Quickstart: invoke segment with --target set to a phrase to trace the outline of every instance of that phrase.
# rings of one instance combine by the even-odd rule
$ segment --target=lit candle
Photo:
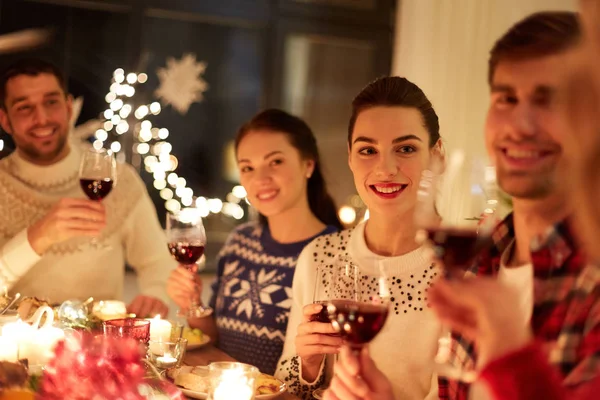
[[[150,319],[150,341],[156,343],[150,343],[150,350],[156,354],[160,354],[160,346],[156,346],[157,342],[169,342],[171,338],[171,334],[172,326],[170,322],[166,320],[162,320],[158,314],[155,318]]]
[[[178,362],[177,358],[173,357],[167,353],[166,352],[164,356],[160,356],[156,358],[156,367],[161,368],[165,369],[174,367],[177,363]]]
[[[29,358],[31,346],[35,329],[30,325],[20,320],[4,325],[2,328],[2,337],[15,343],[16,343],[18,350],[18,358],[21,359]]]
[[[243,369],[237,367],[236,369],[224,370],[221,375],[217,386],[214,390],[212,400],[228,400],[232,399],[241,400],[251,400],[254,392],[253,383],[246,375]]]
[[[14,362],[18,361],[18,344],[13,340],[6,337],[0,337],[0,361]]]

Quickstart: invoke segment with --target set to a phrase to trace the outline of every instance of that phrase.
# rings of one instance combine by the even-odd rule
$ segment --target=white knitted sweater
[[[97,300],[108,299],[121,299],[123,290],[125,261],[137,271],[140,293],[158,298],[169,304],[165,286],[170,270],[177,266],[168,253],[165,236],[157,218],[156,212],[142,181],[134,169],[128,165],[119,165],[117,182],[111,193],[103,201],[107,209],[107,225],[100,240],[111,245],[111,250],[89,248],[89,238],[76,238],[54,246],[41,257],[32,249],[27,239],[26,230],[29,226],[46,214],[59,199],[64,197],[85,198],[79,183],[78,173],[81,151],[71,145],[71,150],[66,158],[50,166],[40,166],[32,164],[20,157],[16,152],[0,161],[0,286],[7,286],[10,291],[45,298],[52,302],[61,302],[67,299],[93,297]]]
[[[376,255],[368,249],[364,236],[364,222],[353,229],[319,237],[305,247],[298,260],[293,283],[293,302],[290,314],[283,353],[279,363],[276,375],[290,386],[291,391],[304,399],[311,399],[311,392],[328,380],[331,369],[323,365],[319,376],[315,382],[305,382],[300,375],[301,362],[296,355],[294,340],[297,334],[297,328],[302,319],[302,309],[304,305],[312,303],[317,263],[329,263],[339,254],[347,254],[369,276],[369,270],[381,263],[387,272],[391,290],[392,302],[389,316],[383,329],[369,345],[370,353],[377,365],[392,382],[396,399],[409,400],[437,399],[437,379],[433,371],[433,357],[435,353],[439,331],[439,325],[433,314],[427,307],[426,291],[437,272],[427,260],[422,248],[397,257],[384,257]]]

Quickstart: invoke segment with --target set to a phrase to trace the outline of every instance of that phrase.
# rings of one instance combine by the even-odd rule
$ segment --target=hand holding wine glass
[[[91,149],[84,152],[82,156],[79,173],[80,183],[82,190],[90,200],[100,202],[110,193],[116,183],[117,178],[116,163],[113,155],[105,149]],[[98,248],[100,247],[95,236],[90,243],[93,248]],[[102,248],[111,248],[107,244]]]
[[[168,246],[170,252],[174,259],[180,263],[180,268],[186,269],[193,277],[190,283],[195,287],[194,292],[190,300],[190,305],[186,310],[180,309],[179,314],[191,318],[198,318],[207,316],[212,313],[212,309],[201,305],[199,284],[195,279],[197,275],[198,267],[197,263],[204,253],[204,249],[206,244],[206,236],[202,220],[196,209],[189,208],[175,214],[167,213],[167,218],[166,222]]]
[[[348,257],[343,256],[339,258],[338,265],[333,271],[331,297],[327,304],[327,310],[331,324],[335,330],[349,347],[357,353],[367,344],[376,337],[383,327],[387,319],[389,309],[390,297],[389,283],[383,265],[379,261],[373,269],[362,269]],[[365,283],[372,278],[377,282],[375,292],[370,291]]]
[[[441,158],[434,156],[431,161],[429,169],[423,172],[419,188],[415,217],[419,232],[416,239],[431,247],[435,259],[443,269],[443,276],[447,278],[461,279],[472,265],[479,253],[491,244],[491,233],[497,222],[496,212],[499,202],[495,170],[488,166],[484,158],[458,150],[450,154],[446,167]],[[475,379],[476,375],[474,371],[465,370],[450,363],[451,347],[451,338],[449,330],[445,329],[438,341],[438,350],[435,358],[438,375],[469,382]],[[438,213],[438,205],[446,208],[443,220]],[[438,202],[439,197],[444,201]]]
[[[348,348],[343,348],[339,355],[340,359],[334,368],[334,376],[328,389],[324,394],[323,400],[354,400],[358,398],[366,400],[395,400],[391,383],[387,377],[378,369],[373,359],[371,357],[366,346],[358,354],[352,351]]]
[[[297,355],[302,359],[302,377],[307,381],[314,381],[318,374],[322,362],[326,354],[337,354],[343,343],[342,339],[330,323],[329,316],[327,309],[327,304],[330,295],[329,288],[333,287],[331,282],[333,275],[334,265],[320,264],[317,268],[314,293],[313,294],[313,303],[304,306],[302,323],[298,327],[297,335],[295,339],[295,343]]]

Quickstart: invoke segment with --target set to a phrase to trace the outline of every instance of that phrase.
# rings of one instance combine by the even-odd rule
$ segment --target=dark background
[[[12,0],[0,0],[0,34],[35,27],[51,27],[54,31],[53,40],[46,46],[24,53],[0,55],[0,67],[19,57],[30,55],[43,57],[55,63],[65,71],[72,95],[85,97],[79,124],[96,117],[107,108],[105,99],[114,69],[121,67],[127,71],[147,72],[149,78],[143,95],[150,97],[158,85],[156,70],[165,66],[168,57],[179,59],[187,52],[208,64],[203,78],[209,85],[202,102],[192,104],[185,116],[164,105],[161,114],[153,118],[153,125],[169,128],[169,140],[179,161],[178,174],[184,176],[197,195],[223,198],[236,183],[224,177],[224,146],[233,139],[239,126],[263,107],[280,107],[304,117],[314,129],[320,143],[324,163],[333,165],[345,136],[344,125],[347,121],[351,96],[369,81],[390,71],[396,2],[391,0]],[[307,83],[301,92],[285,89],[294,85],[290,60],[306,60]],[[224,216],[212,216],[212,237],[216,248],[236,221]],[[346,184],[349,175],[334,171],[327,177],[341,203],[354,186]],[[141,174],[156,205],[160,218],[164,219],[164,202],[152,186],[152,177],[142,169]],[[294,43],[310,47],[306,57],[289,58],[289,47]],[[8,135],[1,133],[6,150],[10,151],[12,144]]]

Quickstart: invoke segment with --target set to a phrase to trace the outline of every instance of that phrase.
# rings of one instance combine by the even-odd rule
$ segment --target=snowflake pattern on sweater
[[[262,373],[273,374],[282,351],[291,303],[291,288],[297,259],[303,248],[317,236],[334,232],[337,228],[329,226],[318,235],[300,242],[282,244],[275,241],[271,236],[268,227],[253,222],[239,226],[232,232],[219,254],[217,275],[210,304],[214,309],[218,333],[218,347],[236,360],[257,366]]]

